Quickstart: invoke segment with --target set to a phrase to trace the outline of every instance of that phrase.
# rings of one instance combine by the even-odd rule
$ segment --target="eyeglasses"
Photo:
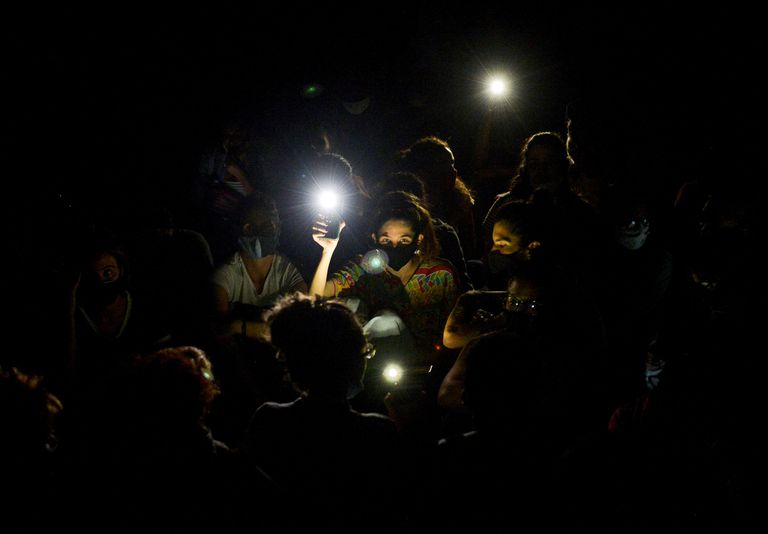
[[[534,298],[522,298],[510,295],[506,298],[505,307],[508,311],[512,312],[525,313],[531,315],[537,315],[540,311],[542,306],[541,301]]]

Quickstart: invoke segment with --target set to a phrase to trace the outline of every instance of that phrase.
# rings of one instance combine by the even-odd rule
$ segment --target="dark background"
[[[671,7],[653,6],[604,8],[548,5],[539,9],[515,4],[497,7],[465,2],[461,8],[395,2],[370,4],[255,5],[249,8],[180,7],[173,11],[134,6],[74,8],[19,8],[2,19],[2,83],[4,107],[0,142],[5,189],[13,209],[28,209],[46,194],[99,205],[157,195],[181,202],[187,196],[202,152],[228,121],[237,120],[252,128],[262,141],[263,172],[270,173],[270,160],[284,157],[286,145],[305,143],[315,125],[324,124],[333,134],[334,148],[346,156],[361,176],[376,175],[393,151],[428,133],[447,138],[455,150],[459,170],[472,184],[478,132],[490,109],[481,91],[485,74],[500,68],[514,78],[515,94],[504,108],[494,110],[488,165],[511,166],[524,137],[540,129],[564,132],[566,104],[581,95],[601,96],[614,119],[610,125],[630,148],[635,173],[644,175],[662,194],[671,195],[682,182],[708,173],[751,188],[762,172],[764,33],[758,15],[737,5],[670,12]],[[361,116],[348,113],[341,103],[364,94],[371,96],[370,106]],[[325,90],[312,100],[301,95],[308,83],[319,83]]]

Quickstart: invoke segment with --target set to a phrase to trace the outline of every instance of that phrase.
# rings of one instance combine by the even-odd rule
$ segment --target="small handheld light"
[[[389,363],[384,369],[382,373],[383,376],[386,381],[393,384],[397,384],[401,380],[403,376],[403,369],[399,364]]]
[[[377,274],[384,272],[389,261],[387,253],[380,249],[374,249],[367,252],[362,259],[361,265],[366,272],[370,274]]]
[[[329,187],[324,187],[318,190],[315,199],[315,203],[320,215],[327,224],[326,238],[335,239],[339,237],[341,218],[340,213],[342,206],[342,198],[338,191]]]
[[[335,190],[328,188],[323,188],[318,191],[316,199],[316,203],[321,212],[328,214],[336,212],[341,208],[341,197]]]
[[[501,100],[509,96],[510,88],[510,82],[504,75],[495,75],[486,80],[486,91],[490,98],[494,100]]]

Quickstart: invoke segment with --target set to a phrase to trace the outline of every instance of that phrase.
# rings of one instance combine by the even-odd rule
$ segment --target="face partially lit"
[[[97,278],[100,283],[108,283],[113,282],[120,277],[121,271],[118,261],[112,254],[105,253],[98,256],[89,265],[91,273]]]
[[[376,235],[372,236],[378,245],[383,246],[392,246],[394,247],[411,245],[415,242],[420,243],[424,236],[420,234],[417,236],[414,231],[411,224],[407,221],[399,219],[393,219],[385,222],[379,229]]]
[[[503,221],[499,221],[494,224],[492,235],[493,243],[491,251],[497,251],[503,255],[511,255],[519,252],[522,248],[521,238],[507,222]]]

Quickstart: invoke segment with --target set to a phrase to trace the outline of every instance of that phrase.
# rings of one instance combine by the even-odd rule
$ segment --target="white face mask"
[[[360,115],[369,108],[370,102],[370,97],[367,96],[361,100],[353,102],[342,102],[345,109],[350,113],[354,115]]]
[[[243,184],[239,182],[224,181],[224,184],[230,188],[237,192],[243,196],[247,196],[247,193]]]
[[[619,244],[623,247],[629,250],[636,250],[642,247],[648,238],[650,231],[650,226],[649,221],[643,217],[636,219],[632,219],[627,223],[618,227],[616,231],[616,237]]]

